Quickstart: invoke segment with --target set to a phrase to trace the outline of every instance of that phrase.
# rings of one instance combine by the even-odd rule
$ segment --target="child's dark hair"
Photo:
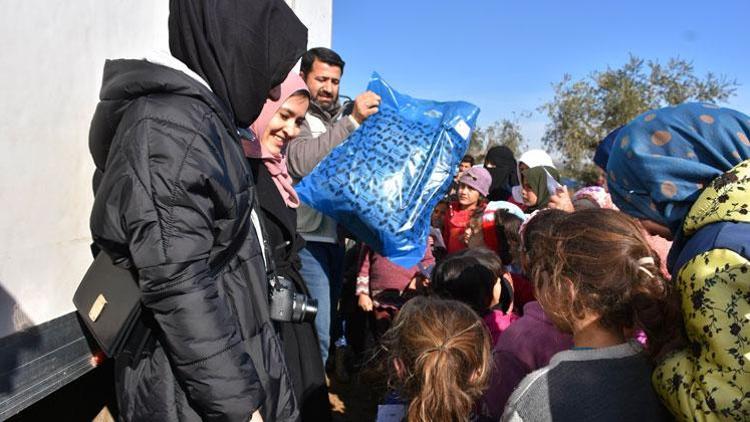
[[[501,280],[502,289],[498,308],[504,312],[508,312],[513,301],[513,291],[512,287],[504,278],[506,271],[502,261],[495,252],[483,247],[467,248],[453,255],[457,257],[463,256],[476,259],[479,263],[487,268],[495,274],[496,278]]]
[[[431,297],[416,297],[405,304],[382,339],[382,349],[386,356],[389,386],[403,398],[409,400],[407,420],[420,422],[435,421],[452,421],[467,420],[488,382],[491,370],[491,346],[490,337],[481,321],[469,307],[459,302]]]
[[[504,265],[510,265],[515,262],[518,262],[518,248],[521,243],[519,233],[522,220],[517,216],[504,209],[499,209],[495,211],[495,227],[499,250],[497,251]]]
[[[635,221],[621,212],[604,209],[587,209],[568,214],[552,233],[540,234],[541,241],[551,246],[552,251],[536,258],[533,274],[536,296],[546,313],[562,328],[570,327],[572,320],[582,318],[586,312],[597,314],[602,327],[614,330],[637,328],[644,330],[648,339],[647,350],[655,358],[682,342],[679,300],[671,286],[665,281],[660,272],[658,255],[652,252]]]
[[[491,303],[494,286],[497,281],[497,277],[493,271],[484,265],[475,257],[454,254],[447,257],[435,266],[431,275],[430,290],[442,298],[458,300],[465,303],[481,316],[489,312]]]

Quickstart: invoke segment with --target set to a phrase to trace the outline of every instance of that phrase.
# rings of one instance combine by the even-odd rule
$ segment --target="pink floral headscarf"
[[[598,186],[590,186],[578,190],[573,196],[573,202],[582,199],[589,199],[599,206],[599,208],[618,210],[618,209],[614,204],[609,193],[602,187]]]

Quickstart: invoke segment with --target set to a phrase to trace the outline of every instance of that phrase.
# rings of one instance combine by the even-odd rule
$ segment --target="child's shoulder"
[[[519,411],[522,413],[534,406],[536,413],[545,411],[541,407],[550,403],[547,385],[548,384],[549,374],[553,367],[551,366],[546,366],[527,374],[513,392],[507,403],[504,411],[503,420],[511,419],[512,414],[518,416]]]

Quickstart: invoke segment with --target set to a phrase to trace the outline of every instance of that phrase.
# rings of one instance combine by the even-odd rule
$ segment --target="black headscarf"
[[[516,170],[516,161],[512,152],[507,146],[496,146],[488,150],[485,160],[485,166],[489,163],[495,166],[486,168],[492,177],[492,182],[489,190],[488,199],[491,201],[506,200],[512,194],[512,187],[518,185]]]
[[[306,49],[307,29],[283,0],[170,0],[169,31],[169,44],[172,55],[184,63],[206,81],[214,93],[230,107],[238,127],[248,127],[260,113],[271,88],[280,84]]]

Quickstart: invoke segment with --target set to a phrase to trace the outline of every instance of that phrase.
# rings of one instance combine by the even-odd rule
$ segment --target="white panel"
[[[3,94],[0,112],[0,203],[4,205],[0,218],[0,292],[4,306],[0,311],[0,336],[24,322],[41,323],[73,310],[71,299],[73,291],[90,261],[88,218],[92,202],[91,179],[93,168],[87,145],[89,123],[97,101],[104,59],[112,57],[135,57],[153,49],[167,47],[167,29],[168,3],[164,1],[142,0],[114,1],[5,0],[0,18],[0,37],[3,41],[0,53],[0,90]]]
[[[295,12],[300,19],[308,28],[308,47],[331,47],[332,41],[332,0],[285,0]]]
[[[71,299],[73,292],[90,261],[88,218],[92,203],[91,178],[93,167],[88,150],[88,126],[98,99],[103,63],[106,58],[139,57],[155,49],[167,49],[168,2],[164,0],[3,0],[0,18],[0,91],[3,97],[0,106],[0,223],[0,338],[28,323],[42,323],[73,310]],[[331,0],[290,0],[292,7],[310,29],[310,45],[331,45]]]

